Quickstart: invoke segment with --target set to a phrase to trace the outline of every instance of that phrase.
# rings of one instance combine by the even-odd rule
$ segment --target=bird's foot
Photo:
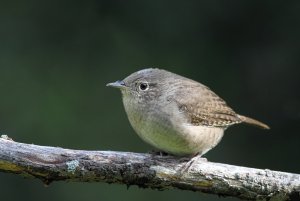
[[[180,175],[181,175],[186,172],[189,171],[190,167],[193,165],[195,161],[207,162],[208,161],[207,158],[201,157],[202,155],[198,153],[195,155],[194,155],[191,157],[184,158],[180,159],[180,163],[181,162],[185,163],[180,167],[178,171]]]

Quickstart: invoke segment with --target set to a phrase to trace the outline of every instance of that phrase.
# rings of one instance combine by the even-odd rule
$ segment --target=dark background
[[[152,149],[138,138],[130,126],[123,108],[119,91],[105,87],[106,83],[124,78],[131,73],[146,67],[156,67],[163,68],[196,80],[210,87],[238,112],[258,119],[270,125],[271,130],[267,131],[244,125],[235,126],[227,130],[222,142],[205,156],[211,161],[237,165],[300,173],[300,137],[299,133],[300,125],[299,61],[300,45],[299,35],[300,1],[225,1],[215,0],[203,2],[198,1],[78,1],[0,1],[0,132],[20,142],[77,149],[146,152]],[[131,187],[127,190],[125,185],[94,183],[75,183],[55,182],[46,188],[40,181],[25,179],[15,175],[0,173],[0,200],[108,200],[237,200],[232,198],[223,198],[197,193],[176,190],[162,191],[148,190]]]

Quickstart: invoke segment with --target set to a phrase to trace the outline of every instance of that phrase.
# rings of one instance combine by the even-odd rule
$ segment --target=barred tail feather
[[[241,115],[238,115],[238,116],[241,120],[242,122],[256,126],[263,129],[269,129],[271,128],[267,125],[257,120],[253,119],[252,118]]]

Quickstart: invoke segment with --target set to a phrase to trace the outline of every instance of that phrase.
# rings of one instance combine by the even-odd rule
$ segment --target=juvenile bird
[[[235,124],[244,123],[250,124],[265,129],[270,129],[267,125],[254,119],[238,114],[226,104],[226,102],[203,84],[176,74],[160,69],[149,68],[134,73],[130,75],[123,80],[107,84],[107,86],[119,88],[122,93],[123,103],[129,120],[136,133],[146,142],[160,150],[174,155],[183,156],[203,155],[218,144],[223,136],[225,130],[230,126]]]

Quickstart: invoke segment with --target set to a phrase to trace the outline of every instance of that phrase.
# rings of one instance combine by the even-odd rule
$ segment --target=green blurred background
[[[300,1],[222,1],[218,0],[206,1],[77,1],[39,1],[0,1],[0,132],[20,142],[77,149],[146,152],[152,149],[138,138],[130,126],[123,108],[119,91],[105,87],[106,83],[124,78],[131,73],[146,67],[160,67],[199,81],[207,85],[228,102],[237,112],[254,117],[270,125],[272,130],[267,131],[243,125],[235,126],[227,130],[225,136],[220,144],[206,155],[208,160],[222,163],[300,173],[300,101],[299,59],[300,47]],[[233,198],[222,198],[198,193],[175,190],[163,191],[148,190],[131,187],[127,190],[125,185],[94,183],[75,183],[55,182],[46,188],[40,181],[25,179],[15,175],[0,173],[0,200],[74,200],[174,200],[237,200]]]

